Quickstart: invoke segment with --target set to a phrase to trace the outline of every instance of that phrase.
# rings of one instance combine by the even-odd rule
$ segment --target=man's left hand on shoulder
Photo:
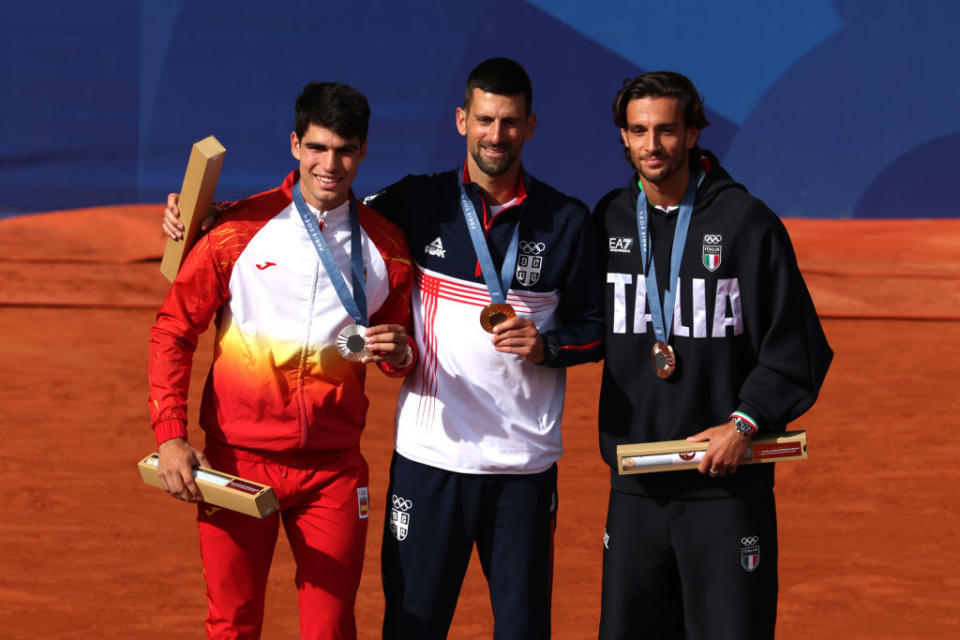
[[[531,319],[517,316],[506,320],[494,327],[492,342],[497,351],[504,353],[511,353],[519,355],[524,359],[535,364],[543,363],[545,357],[544,340]]]
[[[362,360],[367,363],[385,362],[396,368],[402,368],[408,364],[412,358],[412,354],[408,339],[408,335],[403,325],[393,324],[369,326],[365,331],[366,347],[372,354]]]
[[[733,419],[727,422],[707,429],[687,438],[691,442],[710,441],[707,450],[698,468],[699,473],[713,477],[721,477],[729,473],[735,473],[752,441],[752,435],[742,435],[737,429]]]

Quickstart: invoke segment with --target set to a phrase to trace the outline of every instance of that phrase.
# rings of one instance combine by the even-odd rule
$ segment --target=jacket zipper
[[[315,263],[310,291],[308,310],[306,321],[306,334],[301,345],[300,361],[298,366],[297,381],[299,415],[298,420],[301,432],[300,443],[300,449],[305,448],[307,440],[307,409],[305,395],[305,372],[308,356],[314,306],[318,287],[320,262],[318,257]]]

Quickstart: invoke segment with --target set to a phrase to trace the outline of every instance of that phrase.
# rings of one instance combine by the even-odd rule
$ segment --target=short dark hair
[[[482,62],[473,69],[468,76],[465,89],[464,108],[469,111],[472,99],[473,89],[479,89],[484,92],[508,96],[523,94],[524,98],[526,116],[530,115],[532,107],[532,85],[529,77],[523,67],[515,61],[504,57],[495,57]]]
[[[627,129],[626,111],[628,105],[632,100],[651,97],[660,98],[673,98],[678,101],[684,120],[684,125],[702,130],[709,125],[704,112],[702,97],[690,79],[679,73],[668,71],[653,71],[624,81],[612,104],[614,122],[618,128]]]
[[[296,118],[295,125],[295,134],[301,139],[311,124],[329,129],[344,139],[358,139],[365,142],[368,131],[370,109],[367,100],[359,91],[349,85],[331,82],[325,83],[311,82],[305,86],[295,103]]]

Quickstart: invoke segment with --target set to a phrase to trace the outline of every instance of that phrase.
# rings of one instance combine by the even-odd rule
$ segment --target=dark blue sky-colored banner
[[[217,198],[234,199],[275,186],[295,163],[288,153],[294,97],[309,80],[337,80],[353,84],[368,96],[373,110],[369,152],[356,183],[358,194],[370,193],[408,173],[443,171],[463,163],[464,145],[453,124],[466,75],[477,62],[499,54],[518,59],[532,76],[539,130],[524,150],[524,164],[530,172],[591,204],[630,177],[610,116],[610,102],[622,80],[647,70],[674,69],[690,76],[705,96],[711,126],[703,132],[702,145],[715,151],[729,171],[782,215],[810,217],[958,217],[952,177],[960,173],[960,93],[951,36],[960,20],[960,4],[920,0],[821,0],[664,3],[630,0],[585,3],[579,0],[478,0],[472,3],[367,1],[360,3],[148,0],[6,4],[0,21],[0,215],[107,204],[158,202],[179,186],[191,143],[213,133],[228,149]]]

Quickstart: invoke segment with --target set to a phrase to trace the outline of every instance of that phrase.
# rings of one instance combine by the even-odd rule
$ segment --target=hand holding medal
[[[396,368],[404,368],[412,363],[413,353],[406,330],[403,326],[395,324],[387,324],[383,325],[376,325],[365,329],[364,348],[365,355],[361,358],[364,363],[379,362],[385,362]]]
[[[510,353],[518,355],[529,362],[536,363],[543,362],[546,356],[546,351],[543,338],[531,319],[526,317],[513,317],[503,321],[495,326],[491,332],[495,335],[492,340],[495,349],[502,353]]]

